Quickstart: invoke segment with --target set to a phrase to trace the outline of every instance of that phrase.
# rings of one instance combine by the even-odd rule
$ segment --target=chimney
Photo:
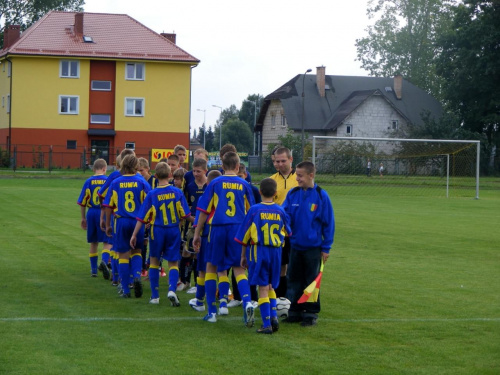
[[[4,42],[3,49],[6,49],[12,46],[19,39],[21,34],[19,25],[9,25],[5,27],[4,32]]]
[[[75,20],[74,29],[75,35],[80,36],[82,36],[84,33],[84,13],[80,12],[75,14]]]
[[[402,91],[403,79],[402,75],[398,74],[394,76],[394,92],[397,99],[400,100],[402,99]]]
[[[174,33],[161,33],[160,35],[162,36],[173,43],[174,44],[176,44],[176,34]]]
[[[316,80],[316,82],[318,90],[320,97],[325,97],[325,68],[326,67],[322,66],[321,67],[317,67]]]

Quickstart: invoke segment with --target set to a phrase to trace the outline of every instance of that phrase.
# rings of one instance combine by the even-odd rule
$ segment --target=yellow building
[[[66,154],[64,166],[81,166],[83,149],[90,162],[98,156],[114,163],[114,153],[126,147],[144,151],[155,148],[169,149],[178,144],[189,146],[191,79],[191,71],[200,61],[175,45],[175,34],[157,34],[127,15],[117,14],[79,13],[51,11],[21,35],[19,26],[7,26],[4,33],[4,49],[0,51],[0,95],[3,99],[0,114],[0,142],[20,154],[18,164],[31,165],[34,152],[51,146],[55,153]]]

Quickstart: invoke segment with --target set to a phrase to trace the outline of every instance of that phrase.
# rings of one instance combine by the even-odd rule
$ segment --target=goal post
[[[480,141],[472,140],[411,139],[397,138],[341,137],[326,136],[313,136],[312,149],[312,161],[316,167],[318,176],[323,183],[346,186],[371,187],[373,192],[374,187],[391,189],[390,194],[404,194],[418,195],[417,188],[430,188],[426,194],[434,194],[449,197],[451,191],[457,196],[470,196],[471,191],[475,191],[475,199],[479,199]]]

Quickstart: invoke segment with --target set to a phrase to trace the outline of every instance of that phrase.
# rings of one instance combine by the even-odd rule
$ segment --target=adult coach
[[[280,205],[282,205],[289,191],[293,188],[299,186],[296,177],[296,171],[292,167],[293,158],[290,150],[285,147],[280,147],[275,149],[273,155],[273,164],[278,172],[269,177],[277,182],[277,192],[274,198],[274,202]],[[280,282],[276,292],[276,297],[285,297],[287,289],[287,266],[289,262],[290,244],[290,240],[287,236],[282,251]]]
[[[296,177],[299,186],[291,190],[288,194],[283,205],[284,210],[289,216],[292,229],[290,259],[288,273],[288,284],[287,297],[291,302],[289,314],[284,323],[296,323],[301,322],[302,326],[315,326],[320,310],[320,298],[315,302],[309,302],[302,304],[297,303],[305,288],[314,281],[320,270],[321,261],[326,262],[333,242],[335,227],[333,208],[328,194],[314,182],[315,174],[315,166],[310,162],[302,162],[297,165],[296,172]]]

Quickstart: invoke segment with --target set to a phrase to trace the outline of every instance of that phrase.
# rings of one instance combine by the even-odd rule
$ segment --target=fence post
[[[48,168],[49,170],[49,174],[51,174],[52,168],[52,161],[53,151],[53,147],[54,146],[50,145],[49,152],[49,158],[48,162],[49,164]]]
[[[14,172],[16,171],[17,165],[17,146],[18,145],[14,146],[14,151],[11,160],[11,164]]]
[[[83,150],[82,157],[82,170],[84,174],[86,170],[86,147],[85,145]]]

